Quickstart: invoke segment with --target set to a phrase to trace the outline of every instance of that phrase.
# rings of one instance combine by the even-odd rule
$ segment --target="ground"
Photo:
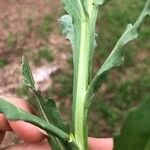
[[[63,115],[64,119],[68,120],[70,116],[70,108],[71,104],[72,90],[72,57],[69,42],[61,35],[61,31],[58,19],[61,15],[65,13],[59,0],[52,1],[48,0],[35,1],[33,0],[10,0],[1,0],[0,3],[0,95],[11,95],[25,99],[33,99],[32,93],[26,89],[22,82],[21,67],[21,59],[22,55],[27,56],[31,65],[38,90],[47,97],[53,96],[56,101],[59,108]],[[90,130],[89,134],[92,136],[101,136],[105,137],[112,136],[113,133],[117,133],[127,109],[138,104],[142,100],[150,98],[149,92],[150,86],[150,71],[149,67],[150,63],[150,45],[149,38],[150,32],[149,27],[150,21],[146,19],[142,28],[140,36],[137,41],[132,43],[124,48],[125,52],[125,64],[121,67],[111,73],[101,87],[92,106],[92,110],[89,123]],[[94,74],[109,54],[118,39],[128,23],[133,23],[138,16],[143,6],[144,2],[136,0],[131,1],[127,0],[126,3],[122,0],[111,1],[111,2],[99,12],[99,15],[96,29],[98,34],[97,41],[98,46],[95,51],[94,62]],[[5,139],[4,145],[12,144],[7,136]],[[11,134],[15,143],[19,140]]]

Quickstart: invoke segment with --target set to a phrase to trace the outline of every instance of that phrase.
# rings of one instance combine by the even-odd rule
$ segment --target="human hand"
[[[27,123],[23,121],[11,121],[7,120],[3,114],[0,114],[0,142],[1,142],[4,136],[6,131],[12,131],[16,133],[21,139],[25,141],[25,143],[12,146],[5,149],[6,150],[25,150],[23,149],[30,150],[35,150],[33,149],[40,150],[51,150],[48,143],[46,139],[46,135],[37,127],[29,123]],[[112,139],[110,138],[102,139],[101,137],[100,139],[96,138],[89,138],[89,149],[92,150],[112,150],[113,144]],[[31,107],[24,101],[19,99],[7,97],[6,99],[10,102],[14,104],[16,106],[28,112],[33,113],[33,111]],[[2,97],[1,95],[0,97]]]

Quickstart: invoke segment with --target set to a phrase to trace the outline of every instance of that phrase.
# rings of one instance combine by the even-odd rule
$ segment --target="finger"
[[[5,97],[0,95],[0,98],[2,98],[8,101],[18,107],[28,112],[32,112],[32,110],[30,106],[24,101],[16,98],[9,97]],[[3,114],[0,113],[0,131],[7,131],[11,130],[11,128],[6,118]]]
[[[43,141],[39,143],[25,143],[13,146],[6,148],[4,149],[7,150],[25,150],[23,149],[28,150],[51,150],[51,148],[49,146],[47,141]]]
[[[11,127],[16,134],[23,140],[27,142],[39,142],[43,140],[43,139],[47,136],[43,134],[39,129],[39,128],[29,123],[27,123],[23,121],[11,121],[10,124]]]
[[[5,97],[0,95],[0,98],[2,98],[6,100],[16,106],[19,107],[19,108],[24,110],[25,111],[34,113],[33,112],[33,111],[30,105],[24,100],[12,97]]]
[[[89,138],[89,149],[92,150],[112,150],[113,148],[113,142],[112,138]]]
[[[45,135],[35,126],[29,123],[22,121],[8,121],[10,128],[11,126],[11,128],[19,137],[25,141],[30,142],[37,142],[42,141],[45,137]],[[19,108],[20,108],[25,111],[28,112],[33,112],[32,108],[27,103],[27,102],[16,98],[6,97],[8,98],[2,97],[5,99]],[[6,122],[7,122],[7,121],[4,117],[3,123]],[[4,125],[3,128],[5,127]]]
[[[4,115],[2,114],[0,114],[0,131],[10,131],[11,129],[11,127],[10,127],[8,122]]]
[[[1,143],[5,135],[5,132],[0,132],[0,143]]]

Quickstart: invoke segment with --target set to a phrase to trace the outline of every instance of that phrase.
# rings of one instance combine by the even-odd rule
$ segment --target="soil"
[[[28,18],[34,18],[33,27],[41,21],[45,14],[49,14],[54,15],[56,19],[54,21],[58,24],[57,18],[58,19],[62,10],[59,1],[51,2],[43,0],[42,1],[26,0],[27,1],[21,0],[1,0],[0,3],[0,54],[0,58],[7,60],[7,64],[4,68],[0,69],[0,95],[8,95],[12,94],[15,95],[15,91],[18,86],[21,82],[22,79],[21,74],[21,59],[22,55],[27,55],[29,59],[32,59],[32,55],[36,53],[40,47],[45,46],[45,41],[39,37],[32,31],[30,32],[27,25]],[[50,49],[52,49],[55,56],[55,61],[49,66],[59,66],[60,69],[63,66],[67,66],[61,62],[65,62],[66,57],[67,53],[64,53],[63,48],[68,44],[65,40],[60,34],[56,27],[52,32],[50,38],[49,36],[47,44]],[[11,48],[9,48],[8,38],[10,33],[14,35],[15,39],[14,40]],[[56,9],[60,7],[60,10]],[[30,67],[34,69],[34,66]],[[47,63],[43,66],[48,65]]]

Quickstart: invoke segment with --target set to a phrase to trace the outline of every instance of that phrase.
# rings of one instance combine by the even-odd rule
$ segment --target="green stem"
[[[91,79],[93,53],[95,36],[95,26],[96,18],[98,10],[98,7],[93,6],[93,1],[89,1],[87,4],[88,8],[87,6],[88,15],[81,18],[81,20],[74,20],[75,32],[74,40],[75,44],[75,55],[76,62],[74,68],[74,78],[73,101],[73,105],[72,124],[73,124],[72,128],[75,140],[78,145],[80,150],[87,150],[88,148],[88,139],[87,122],[87,118],[85,112],[86,92]],[[80,43],[78,44],[75,43]]]
[[[80,148],[80,150],[87,150],[87,129],[85,116],[84,109],[85,99],[86,91],[88,86],[89,74],[89,59],[90,43],[88,42],[90,39],[90,34],[89,30],[90,24],[88,18],[84,20],[83,20],[80,25],[81,29],[80,41],[79,49],[77,50],[79,53],[78,63],[76,67],[77,67],[77,72],[75,72],[76,79],[74,81],[76,85],[75,89],[74,90],[74,104],[73,108],[74,108],[73,114],[74,124],[74,134],[75,140],[78,144]]]

